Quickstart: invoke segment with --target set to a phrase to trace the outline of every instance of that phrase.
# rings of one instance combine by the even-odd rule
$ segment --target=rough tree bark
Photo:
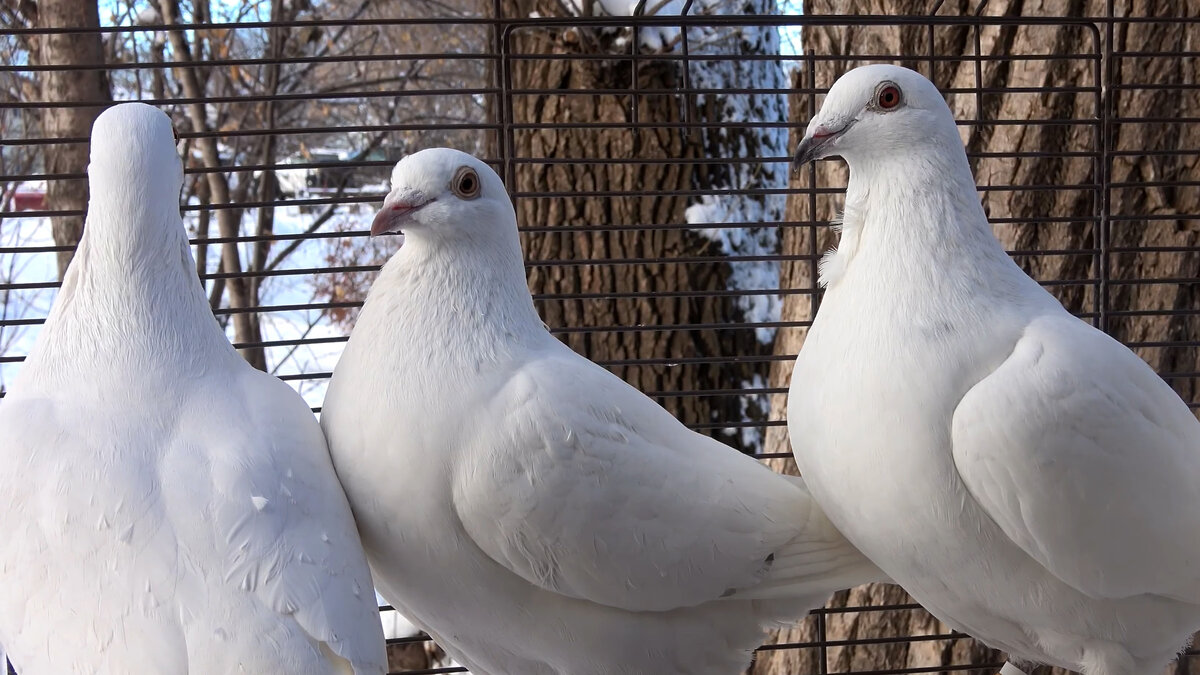
[[[675,264],[674,258],[725,255],[719,243],[683,226],[690,197],[680,193],[696,189],[711,172],[693,160],[703,155],[704,136],[674,127],[623,127],[518,130],[514,136],[515,156],[548,161],[515,164],[515,191],[564,194],[517,199],[518,220],[523,226],[549,229],[523,235],[524,252],[531,261],[596,260],[598,265],[533,266],[528,279],[533,293],[557,296],[537,302],[547,325],[577,330],[566,336],[568,345],[595,360],[625,362],[614,370],[644,392],[676,392],[741,388],[767,369],[760,363],[632,364],[628,361],[767,353],[752,329],[709,330],[677,329],[673,326],[738,322],[745,310],[731,297],[694,297],[728,289],[732,268],[723,262]],[[511,64],[514,89],[547,89],[548,93],[514,96],[512,111],[515,124],[622,123],[638,122],[676,124],[683,121],[685,98],[673,92],[684,85],[677,61],[641,59],[636,73],[638,89],[673,93],[619,94],[579,95],[586,90],[628,90],[634,85],[630,61],[616,58],[629,53],[629,33],[570,29],[517,30],[512,43],[516,53],[548,55],[545,59],[516,60]],[[691,425],[742,419],[749,414],[742,396],[685,395],[664,397],[662,404]],[[559,0],[520,0],[512,4],[511,16],[563,16],[565,9]],[[553,58],[558,55],[612,54],[613,60],[577,60]],[[743,448],[755,441],[733,433],[721,439]],[[651,191],[649,196],[591,196],[589,193]],[[672,224],[645,231],[619,229],[644,224]],[[611,264],[607,259],[638,259],[634,264]],[[621,298],[585,297],[580,294],[625,295]],[[641,326],[663,326],[658,330],[636,330]]]
[[[997,235],[1027,271],[1040,280],[1058,282],[1049,288],[1070,310],[1086,315],[1096,310],[1097,285],[1071,282],[1098,277],[1098,255],[1057,252],[1096,249],[1098,196],[1094,188],[1064,188],[1098,181],[1092,157],[980,157],[980,153],[1095,151],[1099,144],[1092,124],[1050,125],[1033,122],[1026,125],[975,125],[962,128],[980,186],[1059,186],[1054,190],[995,190],[982,193]],[[1200,195],[1196,189],[1146,186],[1147,181],[1194,180],[1199,160],[1194,152],[1144,155],[1142,150],[1169,151],[1200,146],[1200,128],[1170,123],[1111,124],[1108,142],[1118,152],[1111,162],[1111,181],[1130,185],[1110,190],[1111,236],[1111,277],[1118,279],[1193,279],[1200,276],[1200,223],[1185,214],[1200,214]],[[1176,282],[1145,285],[1113,284],[1108,288],[1109,332],[1130,344],[1162,374],[1200,371],[1200,350],[1196,350],[1198,285]],[[852,54],[896,54],[900,63],[931,75],[929,27],[806,27],[802,36],[806,54],[847,55],[844,59],[813,62],[813,83],[805,63],[795,85],[826,88],[844,71],[861,64]],[[1200,74],[1196,61],[1166,58],[1120,58],[1113,69],[1113,109],[1119,118],[1193,116],[1200,97],[1194,90],[1121,88],[1139,84],[1177,84],[1196,81]],[[999,663],[1003,655],[967,638],[828,648],[828,672]],[[1057,92],[1032,94],[953,94],[948,99],[958,119],[1009,120],[1090,120],[1100,116],[1094,93]],[[978,74],[985,87],[1096,87],[1096,66],[1082,57],[1067,60],[983,61]],[[1088,31],[1079,27],[984,27],[977,36],[984,55],[1098,53]],[[948,627],[921,610],[834,613],[826,616],[827,640],[948,634]],[[944,89],[976,86],[975,29],[943,26],[933,30],[933,54],[964,57],[962,61],[935,61],[932,80]],[[1197,50],[1200,38],[1183,23],[1118,24],[1113,41],[1115,51]],[[830,227],[787,228],[783,236],[783,252],[810,256],[783,268],[783,288],[815,288],[815,256],[837,243]],[[926,0],[808,0],[805,14],[924,14],[930,7]],[[1103,16],[1104,2],[1011,1],[987,3],[985,14],[1005,16]],[[763,651],[752,670],[755,675],[818,672],[818,650]],[[872,585],[838,593],[828,605],[832,608],[908,603],[912,600],[896,585]],[[1197,16],[1200,1],[1127,0],[1117,2],[1117,16]],[[826,222],[834,218],[841,196],[819,196],[815,214],[805,194],[788,202],[788,220]],[[811,321],[815,307],[808,296],[790,296],[784,303],[784,321]],[[842,162],[821,162],[815,169],[818,186],[844,186],[847,175]],[[774,636],[778,642],[810,642],[818,639],[817,619]],[[803,328],[780,332],[776,354],[796,355],[807,332]],[[767,435],[766,452],[789,452],[786,429],[774,428]],[[1194,402],[1198,393],[1195,377],[1167,377],[1185,399]],[[978,2],[946,1],[939,14],[973,14]],[[788,386],[792,362],[777,363],[771,378],[772,386]],[[797,122],[809,119],[809,97],[794,96],[791,110]],[[1128,310],[1192,310],[1184,316],[1129,316]],[[786,402],[782,395],[772,400],[772,419],[783,419]],[[1159,252],[1133,252],[1125,249],[1153,246],[1178,249]],[[1137,346],[1162,341],[1186,342],[1175,346]],[[798,186],[808,186],[810,172],[799,174]],[[1176,674],[1189,672],[1185,664],[1171,667]],[[790,459],[777,467],[794,472]],[[1039,675],[1064,671],[1042,668]]]
[[[105,71],[95,70],[41,71],[41,96],[43,100],[62,103],[108,101],[111,97]],[[102,63],[104,59],[100,33],[41,34],[36,57],[41,65],[84,65]],[[37,27],[42,28],[67,27],[99,27],[97,3],[84,0],[40,0],[37,4]],[[92,125],[104,105],[93,106],[48,108],[41,113],[43,138],[88,138]],[[47,208],[64,211],[85,211],[88,200],[88,188],[86,179],[47,180]],[[48,145],[44,158],[46,173],[83,173],[88,163],[88,143]],[[79,214],[52,217],[52,233],[56,245],[73,247],[79,242],[85,218]],[[58,272],[61,279],[74,253],[73,249],[58,252]]]

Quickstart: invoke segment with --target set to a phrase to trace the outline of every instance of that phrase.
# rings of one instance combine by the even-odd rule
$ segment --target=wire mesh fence
[[[784,470],[791,468],[782,405],[792,362],[820,301],[816,264],[836,239],[831,225],[845,185],[845,167],[830,161],[789,176],[790,148],[837,75],[862,62],[897,62],[925,73],[945,92],[958,121],[990,220],[1016,260],[1076,313],[1139,351],[1195,410],[1200,402],[1200,3],[1140,0],[1049,3],[926,0],[809,2],[782,15],[774,0],[711,0],[623,3],[561,0],[360,0],[356,2],[200,2],[111,0],[94,13],[21,3],[3,9],[0,121],[0,380],[12,379],[43,321],[79,233],[86,202],[87,133],[96,112],[112,100],[143,100],[172,115],[186,166],[183,212],[212,309],[246,359],[292,383],[318,412],[326,382],[377,268],[400,242],[366,236],[395,160],[424,146],[449,145],[485,157],[504,178],[516,205],[534,299],[550,330],[577,350],[629,380],[690,425]],[[892,586],[842,592],[798,628],[779,632],[758,654],[753,674],[994,671],[1003,658],[937,622]],[[458,673],[427,640],[385,608],[395,673]],[[1174,667],[1179,674],[1200,666],[1194,649]]]

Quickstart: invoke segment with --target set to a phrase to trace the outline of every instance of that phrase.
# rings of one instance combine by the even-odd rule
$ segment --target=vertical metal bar
[[[511,25],[506,22],[502,0],[493,0],[493,9],[495,22],[493,31],[498,54],[497,67],[497,83],[499,88],[497,114],[499,126],[498,152],[500,156],[505,184],[510,195],[516,190],[513,161],[515,142],[513,135],[513,114],[511,60]]]
[[[983,123],[983,98],[982,63],[981,22],[974,21],[974,35],[975,57],[974,62],[976,109],[975,118],[977,123]],[[974,15],[977,19],[988,4],[988,0],[981,0],[976,9]],[[976,133],[981,126],[976,125]]]
[[[817,173],[815,163],[810,163],[807,168],[810,182],[808,193],[809,203],[809,217],[812,222],[807,226],[810,232],[808,252],[809,256],[811,287],[811,311],[810,318],[815,318],[820,306],[822,295],[818,281],[820,252],[818,244],[819,231],[816,223],[817,213]],[[815,90],[816,86],[816,61],[811,58],[806,58],[808,66],[808,87],[811,91],[808,95],[808,120],[813,119],[817,115]]]
[[[685,102],[683,107],[684,123],[689,127],[693,124],[692,115],[692,103],[696,94],[692,90],[690,78],[688,28],[686,24],[680,24],[681,36],[682,70]],[[687,0],[679,13],[681,17],[686,16],[690,10],[694,0]]]
[[[635,21],[631,27],[633,32],[632,47],[631,78],[631,120],[634,125],[639,124],[639,115],[638,102],[639,98],[640,46],[640,29]],[[633,17],[643,16],[644,11],[647,0],[639,0],[633,11]],[[639,138],[635,133],[635,138]]]
[[[1097,84],[1101,93],[1100,118],[1098,126],[1099,134],[1100,172],[1097,178],[1100,189],[1098,236],[1097,248],[1099,252],[1097,299],[1097,326],[1101,331],[1109,332],[1110,291],[1109,284],[1111,273],[1110,265],[1111,169],[1110,147],[1111,139],[1110,121],[1113,116],[1114,94],[1112,88],[1114,73],[1113,45],[1115,36],[1115,0],[1107,0],[1106,31],[1098,75],[1102,77]]]
[[[936,85],[936,62],[934,58],[935,54],[935,26],[933,22],[928,23],[928,44],[927,53],[929,70],[928,75],[929,80]],[[945,0],[937,0],[928,13],[929,16],[935,16],[943,4]]]
[[[828,675],[829,671],[828,656],[828,637],[826,615],[824,611],[817,614],[818,620],[818,632],[819,652],[820,656],[819,661],[820,665],[819,670],[820,675]]]

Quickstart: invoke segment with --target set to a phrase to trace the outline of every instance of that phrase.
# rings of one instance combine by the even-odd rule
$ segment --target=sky
[[[780,29],[781,45],[781,52],[786,55],[793,55],[801,53],[800,27],[796,26],[784,27]],[[786,15],[802,15],[802,4],[801,0],[780,0],[779,4],[780,12]]]

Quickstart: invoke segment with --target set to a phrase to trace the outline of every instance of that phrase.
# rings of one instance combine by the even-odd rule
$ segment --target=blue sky
[[[796,26],[780,28],[781,46],[781,52],[786,55],[793,55],[801,53],[800,27]],[[802,15],[802,0],[779,0],[779,9],[782,14],[789,15]]]

